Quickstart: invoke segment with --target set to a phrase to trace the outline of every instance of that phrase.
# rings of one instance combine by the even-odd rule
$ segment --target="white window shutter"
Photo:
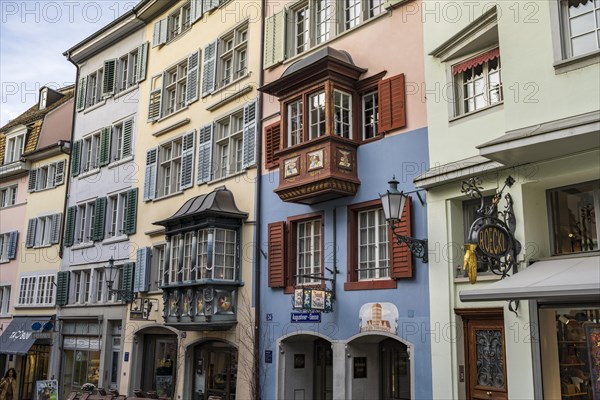
[[[51,233],[50,242],[51,244],[55,244],[59,243],[60,239],[61,227],[62,217],[62,213],[56,213],[58,214],[53,214],[51,218]]]
[[[271,67],[285,60],[285,35],[286,11],[282,10],[268,18],[265,23],[265,33],[264,56],[264,67],[267,68]]]
[[[7,251],[7,257],[10,261],[11,260],[16,258],[17,243],[18,237],[18,231],[11,231],[9,234],[9,239]]]
[[[195,141],[196,131],[195,129],[183,135],[182,144],[182,159],[180,175],[179,190],[183,190],[189,188],[193,186],[193,173],[194,155]]]
[[[210,11],[213,9],[218,7],[219,5],[219,0],[202,0],[203,5],[202,6],[203,12],[205,13]]]
[[[149,290],[150,282],[151,260],[152,253],[150,247],[138,248],[137,253],[136,266],[134,276],[134,283],[133,292],[146,292]]]
[[[243,163],[242,168],[248,168],[256,163],[256,101],[252,102],[244,107],[244,116],[243,139]]]
[[[116,81],[116,66],[118,60],[114,59],[104,61],[103,76],[103,85],[102,96],[104,97],[112,95],[115,91]]]
[[[153,33],[153,47],[155,47],[166,43],[167,39],[167,18],[158,21],[154,24]]]
[[[199,70],[200,54],[200,50],[198,50],[188,56],[187,90],[186,97],[186,103],[189,104],[194,102],[198,100],[199,96]]]
[[[209,124],[199,129],[199,136],[197,172],[197,183],[200,184],[210,181],[212,169],[212,146],[213,124]]]
[[[146,201],[154,199],[156,194],[157,167],[159,148],[155,148],[147,150],[146,163],[145,175],[144,190],[144,201]]]
[[[148,117],[148,121],[154,121],[160,119],[161,115],[162,93],[162,88],[154,90],[150,92],[149,104]]]
[[[202,97],[207,96],[215,90],[216,70],[217,48],[217,39],[207,45],[204,50],[204,59],[202,73]]]
[[[86,98],[87,76],[80,79],[78,87],[77,96],[76,111],[80,111],[84,109],[85,108]]]
[[[203,13],[202,10],[202,0],[191,0],[191,19],[192,23],[196,21],[201,18]]]
[[[55,179],[54,184],[56,186],[62,185],[64,183],[65,167],[65,161],[63,160],[56,163],[55,175]]]
[[[133,117],[123,122],[123,142],[122,157],[126,157],[132,155],[132,149],[133,127]]]
[[[37,223],[37,218],[33,218],[28,220],[28,226],[26,238],[26,242],[25,246],[28,248],[31,248],[35,246],[36,227]]]
[[[29,171],[28,188],[28,192],[34,192],[36,189],[36,185],[37,169],[33,169]]]
[[[135,81],[139,83],[140,82],[146,79],[148,52],[149,43],[147,41],[138,47],[138,62],[137,67],[135,72],[136,76],[135,77]]]

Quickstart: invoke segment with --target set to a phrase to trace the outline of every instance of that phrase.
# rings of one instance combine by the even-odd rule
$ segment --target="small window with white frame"
[[[23,276],[21,277],[20,282],[19,295],[17,305],[22,306],[53,306],[55,299],[55,282],[56,278],[55,274],[44,274],[46,275]]]
[[[151,282],[153,290],[157,290],[159,288],[163,285],[164,277],[165,256],[166,252],[166,244],[157,244],[152,247],[152,271],[155,271],[153,282]]]
[[[358,212],[357,220],[358,226],[358,280],[390,279],[390,270],[388,225],[381,207]]]
[[[9,260],[9,247],[11,235],[11,233],[4,233],[0,234],[0,262],[5,262]]]
[[[169,15],[167,22],[167,39],[168,41],[172,40],[180,35],[186,31],[191,27],[191,8],[190,1],[186,1],[184,5]]]
[[[288,109],[288,122],[287,120],[288,128],[288,146],[292,146],[303,142],[303,103],[302,99],[298,99],[298,100],[288,103],[287,107]]]
[[[363,140],[370,139],[378,135],[378,121],[379,117],[378,108],[378,92],[376,89],[375,91],[362,95],[362,113],[363,111],[362,120],[362,132]]]
[[[7,164],[19,161],[24,151],[26,134],[26,129],[14,134],[6,136],[5,149],[4,164]]]
[[[102,100],[103,80],[103,68],[98,69],[100,70],[95,71],[88,75],[87,79],[86,94],[86,107],[92,106]]]
[[[18,186],[16,185],[9,186],[0,188],[0,208],[9,207],[15,205]]]
[[[95,209],[95,201],[90,202],[81,204],[78,205],[77,214],[77,223],[76,225],[77,233],[75,237],[75,243],[84,243],[92,241],[94,225]]]
[[[87,172],[95,169],[99,167],[100,145],[100,139],[101,135],[100,132],[97,132],[87,136],[83,140],[82,144],[81,157],[81,167],[83,172]]]
[[[598,51],[600,48],[600,0],[560,0],[560,9],[562,21],[563,44],[566,58],[576,57]]]
[[[138,48],[120,57],[118,61],[117,76],[117,80],[116,91],[123,91],[133,86],[137,83],[136,77],[136,73],[138,66]]]
[[[41,190],[54,187],[56,170],[56,164],[51,164],[40,167],[37,171],[36,184],[36,190]]]
[[[161,145],[159,153],[159,165],[157,185],[157,189],[158,197],[166,196],[179,190],[179,182],[181,171],[182,137],[176,139]]]
[[[247,48],[248,34],[248,24],[243,24],[219,38],[219,62],[217,84],[218,87],[222,87],[244,76],[248,73],[248,52]]]
[[[346,138],[352,138],[352,95],[336,89],[334,92],[334,133],[339,136]]]
[[[217,121],[215,125],[216,129],[215,142],[216,166],[214,177],[216,179],[222,178],[234,173],[242,171],[243,153],[243,110],[241,110]]]
[[[0,315],[5,315],[9,314],[10,307],[11,287],[10,285],[2,285],[4,286],[0,286]]]
[[[128,191],[108,196],[107,208],[108,224],[105,238],[117,237],[125,234],[126,230],[127,200]]]
[[[312,139],[325,135],[326,131],[326,114],[325,110],[326,106],[325,95],[325,91],[323,90],[309,96],[309,123],[310,129],[309,134],[309,138]]]
[[[323,244],[322,237],[322,218],[296,222],[295,229],[296,254],[294,255],[296,258],[296,283],[299,285],[312,285],[321,283],[320,277],[322,273],[322,248]]]
[[[118,161],[132,155],[133,122],[133,118],[128,118],[128,119],[115,123],[112,127],[110,157],[110,162]]]

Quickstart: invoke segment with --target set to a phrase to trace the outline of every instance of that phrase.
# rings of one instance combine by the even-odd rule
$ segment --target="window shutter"
[[[242,168],[248,168],[256,163],[256,103],[255,101],[245,106],[244,111],[243,145],[243,163]]]
[[[133,288],[134,273],[135,267],[135,263],[129,262],[124,264],[123,269],[123,280],[121,284],[121,289],[123,290],[127,290],[131,291]]]
[[[280,147],[280,129],[281,125],[280,121],[270,125],[265,128],[265,168],[273,168],[278,166],[278,157],[274,154]]]
[[[266,19],[265,25],[264,67],[269,68],[281,62],[285,59],[285,34],[286,12],[287,11],[283,10]]]
[[[107,197],[96,198],[94,210],[94,224],[92,232],[92,241],[100,241],[104,239],[105,231],[106,206],[107,202]]]
[[[199,134],[198,159],[197,183],[200,184],[210,181],[212,169],[212,145],[213,125],[210,124],[200,128]]]
[[[412,256],[406,244],[398,244],[394,238],[391,230],[388,230],[388,234],[390,241],[390,257],[391,277],[396,279],[411,278],[413,277],[413,265]],[[396,232],[403,236],[412,236],[411,225],[411,198],[408,196],[402,216],[400,224]]]
[[[217,39],[207,45],[204,50],[204,59],[202,73],[202,97],[207,96],[215,90],[216,68],[217,44]]]
[[[7,257],[10,261],[11,260],[16,258],[17,243],[18,237],[18,231],[11,231],[9,234],[7,252]]]
[[[80,172],[80,161],[82,141],[78,140],[73,143],[73,147],[71,153],[71,175],[74,177],[78,176]]]
[[[61,226],[62,218],[62,213],[56,213],[58,214],[53,214],[51,218],[51,231],[50,242],[51,244],[55,244],[59,243],[60,239]]]
[[[64,179],[65,161],[63,160],[56,163],[55,176],[54,185],[57,186],[61,185],[64,183]]]
[[[132,155],[132,147],[133,125],[133,118],[123,121],[123,142],[122,157],[126,157]]]
[[[37,218],[33,218],[28,220],[28,228],[26,238],[26,243],[25,247],[27,248],[31,248],[35,246],[35,237],[37,221]]]
[[[136,230],[137,207],[138,189],[134,188],[127,192],[127,197],[125,223],[125,234],[130,235],[135,234]]]
[[[36,188],[36,181],[37,173],[37,169],[33,169],[29,171],[28,188],[28,192],[34,192]]]
[[[162,88],[151,91],[150,95],[149,104],[148,117],[148,121],[152,121],[157,120],[161,117],[161,108]]]
[[[68,247],[72,246],[74,242],[75,224],[76,220],[77,206],[70,206],[67,211],[67,216],[65,228],[64,246]]]
[[[167,39],[167,17],[154,24],[153,39],[153,47],[155,47],[166,43]]]
[[[137,254],[135,274],[133,292],[146,292],[149,290],[150,282],[151,260],[152,253],[150,247],[145,247],[137,249]]]
[[[84,109],[85,108],[86,92],[87,81],[87,77],[82,77],[84,78],[80,78],[78,88],[77,96],[76,111],[80,111]]]
[[[387,79],[379,81],[379,92],[378,96],[379,100],[379,128],[378,130],[380,134],[393,130],[402,128],[406,126],[405,93],[405,78],[403,73]]]
[[[100,139],[99,165],[100,167],[108,165],[110,161],[111,145],[111,140],[112,126],[102,128]]]
[[[202,9],[204,13],[211,11],[213,9],[218,7],[219,5],[219,0],[202,0]]]
[[[285,287],[285,268],[286,264],[285,233],[285,222],[281,221],[281,222],[270,223],[268,226],[268,287],[275,288]]]
[[[199,79],[198,81],[199,73],[200,50],[198,50],[188,56],[187,90],[186,97],[186,103],[190,104],[198,100],[199,96]]]
[[[202,17],[202,0],[191,0],[191,19],[192,23],[196,21]]]
[[[103,89],[102,93],[103,97],[109,96],[115,93],[116,65],[117,61],[118,60],[114,59],[104,61],[103,78]]]
[[[146,162],[145,176],[144,189],[144,201],[151,200],[155,198],[156,191],[157,169],[157,164],[159,148],[157,147],[147,151]]]
[[[138,47],[138,62],[137,67],[135,73],[136,74],[135,78],[135,82],[140,82],[146,79],[147,64],[148,54],[148,47],[150,43],[146,42]]]
[[[61,306],[68,304],[69,287],[70,273],[67,271],[60,271],[57,274],[56,302],[55,300],[56,305]]]
[[[184,135],[182,141],[182,156],[179,187],[179,190],[187,189],[193,186],[193,174],[194,154],[195,142],[196,130],[192,130]]]

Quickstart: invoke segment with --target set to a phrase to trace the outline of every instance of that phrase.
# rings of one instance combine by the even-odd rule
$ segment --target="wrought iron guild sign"
[[[477,217],[470,228],[467,241],[465,247],[464,268],[468,270],[469,281],[475,284],[477,277],[477,263],[485,264],[492,273],[506,277],[512,271],[517,274],[517,256],[521,250],[521,244],[515,237],[516,221],[513,209],[512,197],[507,193],[504,197],[506,203],[502,211],[498,211],[498,205],[502,197],[504,189],[513,185],[514,180],[510,175],[505,181],[504,186],[492,197],[492,204],[486,205],[482,193],[481,180],[476,177],[463,182],[461,192],[474,199],[480,199],[480,205],[476,212]]]

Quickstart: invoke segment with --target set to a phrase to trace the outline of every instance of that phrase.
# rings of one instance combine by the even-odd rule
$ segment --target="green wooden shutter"
[[[129,262],[124,264],[123,269],[123,280],[121,283],[121,289],[124,290],[132,291],[133,289],[134,272],[135,268],[135,263]]]
[[[67,271],[62,271],[57,273],[57,278],[56,299],[55,304],[58,306],[63,306],[68,304],[69,288],[70,273]]]
[[[55,244],[59,243],[60,237],[61,227],[62,217],[62,213],[56,213],[58,214],[53,214],[51,218],[51,231],[50,242],[51,244]]]
[[[96,198],[94,210],[94,224],[92,232],[92,241],[100,241],[104,239],[105,231],[105,224],[107,197]]]
[[[100,139],[99,165],[100,167],[108,165],[110,161],[111,145],[111,136],[112,127],[109,126],[102,128]]]
[[[136,230],[137,207],[138,189],[139,188],[135,188],[128,191],[127,194],[125,218],[125,234],[130,235],[135,234]]]
[[[109,96],[114,94],[115,90],[116,72],[116,66],[118,60],[114,59],[104,61],[103,78],[103,88],[102,93],[103,97]]]
[[[64,179],[65,161],[63,160],[56,163],[55,175],[54,184],[56,186],[62,185],[64,183]]]
[[[265,23],[265,33],[264,56],[264,68],[268,68],[278,64],[285,59],[285,35],[286,11],[282,10],[268,18]]]
[[[132,148],[133,126],[133,117],[123,122],[123,141],[122,158],[132,155]]]
[[[190,104],[198,100],[199,96],[199,70],[200,54],[200,50],[197,50],[188,57],[187,89],[186,98],[186,103]]]
[[[78,176],[80,172],[80,164],[81,152],[82,142],[83,141],[79,140],[73,143],[73,147],[71,153],[71,175],[74,177]]]
[[[79,80],[79,82],[77,96],[76,111],[80,111],[84,109],[85,107],[86,90],[87,84],[87,77],[84,77]]]
[[[64,246],[68,247],[72,246],[74,242],[75,224],[76,222],[77,206],[70,206],[67,211],[67,218],[65,227]]]
[[[37,169],[33,169],[29,171],[28,188],[28,192],[34,192],[36,188],[36,181],[37,173]]]
[[[146,42],[138,47],[138,61],[137,68],[135,72],[136,76],[135,77],[135,82],[140,82],[146,79],[147,64],[148,56],[148,49],[150,43]]]
[[[36,228],[37,222],[37,218],[33,218],[28,220],[28,227],[26,237],[26,245],[25,243],[26,248],[31,248],[35,246]]]

